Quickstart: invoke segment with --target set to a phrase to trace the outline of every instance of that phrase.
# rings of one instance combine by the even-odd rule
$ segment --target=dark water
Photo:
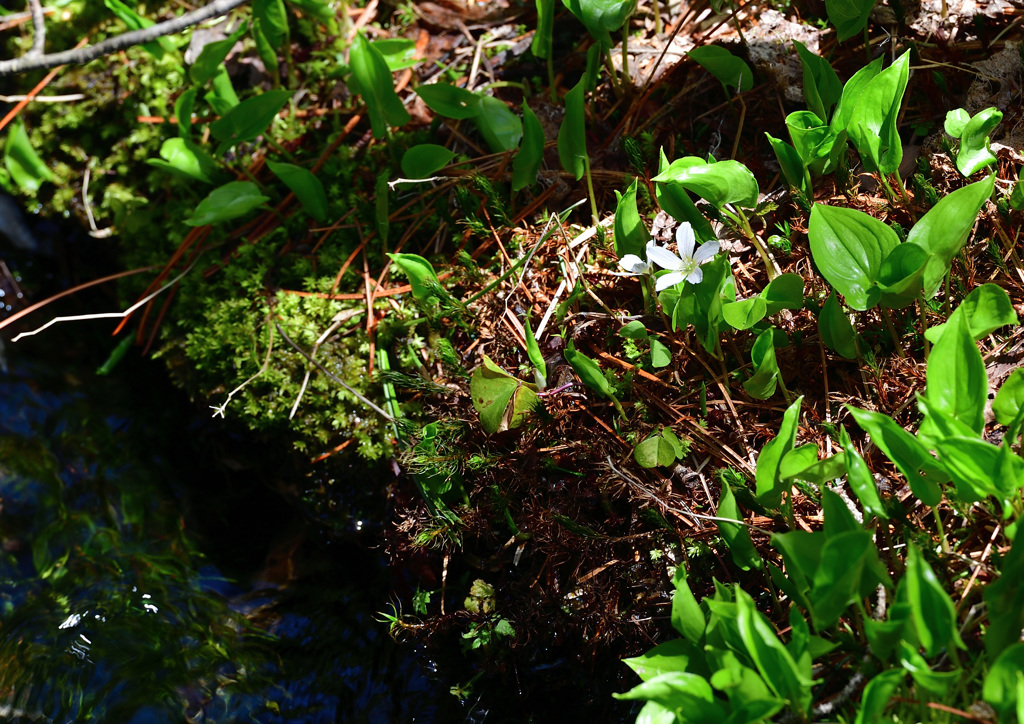
[[[227,421],[209,419],[167,384],[164,368],[131,352],[109,377],[94,374],[114,345],[109,322],[61,326],[5,349],[9,369],[0,379],[0,721],[67,722],[364,722],[461,721],[465,716],[446,686],[430,678],[408,649],[396,647],[375,617],[386,608],[392,583],[381,556],[368,545],[384,514],[379,492],[353,496],[349,510],[326,528],[304,513],[296,492],[328,475],[336,486],[345,487],[345,471],[298,470],[285,445],[272,439],[253,439]],[[111,301],[94,295],[35,315],[40,322],[57,313],[82,313],[82,306],[107,310]]]

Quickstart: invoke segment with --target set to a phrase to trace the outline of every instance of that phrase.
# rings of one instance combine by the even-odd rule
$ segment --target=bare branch
[[[35,57],[42,56],[44,52],[45,36],[45,22],[43,9],[40,0],[29,0],[29,3],[32,15],[32,20],[34,32],[32,45],[26,57]]]
[[[41,69],[50,68],[66,64],[83,64],[102,56],[179,32],[187,28],[210,19],[224,15],[249,0],[214,0],[210,4],[191,12],[170,20],[140,30],[125,33],[91,46],[47,55],[32,56],[32,51],[23,57],[0,62],[0,77],[7,75]],[[42,34],[37,32],[37,38]]]

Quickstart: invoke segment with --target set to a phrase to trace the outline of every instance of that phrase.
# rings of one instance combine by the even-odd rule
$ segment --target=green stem
[[[923,340],[924,354],[925,361],[927,362],[930,352],[930,343],[926,335],[928,324],[927,326],[926,307],[924,297],[922,293],[917,299],[921,330],[921,335]]]
[[[879,170],[878,175],[882,185],[886,193],[887,198],[890,202],[894,202],[896,198],[896,195],[889,182],[885,174],[880,171]]]
[[[725,213],[738,221],[745,236],[756,249],[763,261],[769,281],[773,280],[779,276],[780,271],[757,236],[753,231],[748,219],[742,209],[736,206],[736,215],[730,214],[727,210]]]
[[[944,306],[945,314],[947,318],[952,315],[951,304],[950,288],[951,266],[946,271],[945,280],[944,297],[945,295]]]
[[[895,178],[903,200],[914,223],[916,223],[917,219],[916,215],[911,205],[911,200],[905,186],[898,169],[896,169],[893,174]]]
[[[553,61],[553,54],[551,50],[548,50],[547,67],[549,83],[549,89],[552,102],[557,104],[558,101]]]
[[[585,172],[592,213],[592,220],[596,230],[599,225],[598,211],[596,204],[596,198],[593,186],[589,156],[584,154],[584,160]]]

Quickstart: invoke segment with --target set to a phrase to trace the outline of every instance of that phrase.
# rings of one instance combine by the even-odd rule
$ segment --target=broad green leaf
[[[841,293],[852,308],[862,311],[873,308],[882,294],[877,287],[883,261],[899,244],[899,238],[889,226],[856,209],[815,204],[811,213],[809,227],[809,241],[814,262],[827,281]]]
[[[272,47],[276,49],[282,47],[285,40],[289,35],[289,30],[287,13],[282,0],[254,0],[252,8],[254,22],[259,21],[260,29],[267,39]]]
[[[270,169],[296,196],[305,211],[316,221],[322,223],[327,220],[328,204],[326,193],[320,180],[309,170],[293,164],[275,162],[267,160],[267,165]]]
[[[987,607],[989,622],[985,635],[985,646],[987,657],[990,662],[997,658],[1005,648],[1020,641],[1024,623],[1024,585],[1020,585],[1024,577],[1024,536],[1016,536],[1009,552],[1005,554],[1001,562],[999,578],[984,589],[983,597]]]
[[[827,538],[833,538],[842,533],[864,531],[864,525],[858,521],[844,499],[835,490],[826,487],[822,489],[821,501],[824,518],[823,531]]]
[[[231,50],[248,31],[248,24],[242,24],[228,37],[222,40],[212,42],[205,45],[194,63],[189,67],[189,78],[195,86],[201,86],[214,77],[221,65],[226,59]]]
[[[553,0],[536,0],[537,22],[537,27],[531,42],[531,52],[541,60],[551,58],[555,8]]]
[[[276,88],[280,83],[280,71],[277,52],[275,48],[263,30],[263,24],[259,18],[254,17],[252,22],[251,35],[255,44],[258,56],[263,63],[267,72]]]
[[[969,177],[984,167],[996,162],[996,157],[991,150],[989,140],[989,134],[1002,120],[1002,112],[993,107],[982,110],[971,119],[962,130],[961,142],[956,159],[956,166],[962,175]]]
[[[1024,464],[1017,456],[1011,454],[1009,467],[1005,465],[1004,448],[974,437],[957,436],[936,441],[935,446],[939,458],[944,464],[959,491],[964,490],[967,494],[959,496],[967,504],[993,496],[1006,504],[1019,489],[1020,469]],[[1018,462],[1017,466],[1013,464],[1014,457]]]
[[[516,191],[536,183],[537,177],[543,158],[545,139],[543,129],[535,113],[524,100],[522,108],[523,112],[523,135],[519,150],[513,161],[513,169],[512,190]]]
[[[972,290],[959,306],[958,311],[965,316],[971,336],[976,341],[987,336],[1002,326],[1016,325],[1019,321],[1008,293],[996,284],[986,283]],[[930,342],[936,343],[942,335],[947,324],[944,323],[927,328],[925,335]]]
[[[811,111],[796,111],[787,115],[786,124],[794,148],[804,165],[809,167],[813,173],[820,174],[824,169],[825,163],[818,163],[820,159],[828,156],[836,139],[829,126],[815,113]]]
[[[969,331],[964,314],[958,309],[949,320],[941,337],[935,345],[929,358],[926,373],[926,392],[930,405],[962,422],[979,434],[984,426],[984,412],[988,391],[988,381],[983,359]]]
[[[886,308],[899,309],[910,305],[921,296],[924,278],[928,263],[928,254],[920,246],[913,244],[899,244],[884,260],[879,272],[878,285],[881,292],[880,304]]]
[[[730,551],[734,563],[742,570],[761,570],[764,566],[764,562],[754,546],[747,527],[738,523],[730,523],[719,519],[718,524],[720,533]],[[727,518],[742,521],[743,517],[736,503],[734,495],[728,483],[723,482],[721,486],[721,494],[717,515],[721,518]]]
[[[866,66],[857,71],[844,86],[842,95],[832,119],[831,126],[835,136],[846,130],[861,95],[868,83],[881,72],[884,56],[880,56]]]
[[[864,581],[868,576],[866,570],[866,557],[875,551],[871,533],[861,530],[845,532],[829,537],[823,546],[820,563],[815,572],[811,591],[812,613],[816,629],[823,630],[835,624],[846,609],[861,599]]]
[[[861,93],[846,130],[857,149],[867,170],[890,174],[897,170],[902,160],[902,144],[896,125],[909,74],[909,49],[890,66],[868,82]]]
[[[1014,186],[1009,196],[1008,201],[1010,207],[1015,210],[1024,210],[1024,183],[1019,180]]]
[[[637,445],[634,450],[634,458],[641,467],[649,468],[672,465],[676,460],[675,451],[672,445],[660,434],[654,434]]]
[[[256,184],[248,181],[235,181],[223,185],[213,190],[198,206],[192,216],[183,222],[190,226],[199,226],[232,220],[246,214],[270,199],[260,194],[260,190]]]
[[[1024,405],[1024,368],[1018,368],[1011,373],[1001,386],[992,403],[992,408],[999,425],[1010,426]]]
[[[673,579],[674,591],[671,610],[671,622],[674,629],[690,643],[696,646],[702,645],[706,628],[706,617],[688,585],[685,567],[681,565],[676,568]]]
[[[225,66],[222,64],[217,70],[211,82],[211,90],[204,94],[204,98],[214,112],[221,116],[227,115],[231,110],[239,105],[240,101],[233,87],[232,82]]]
[[[269,91],[248,99],[235,106],[221,118],[210,125],[210,133],[225,146],[231,146],[254,139],[264,133],[291,96],[292,91],[282,89]]]
[[[652,337],[649,340],[651,351],[651,361],[652,367],[658,369],[666,367],[671,364],[672,356],[669,348],[656,338]]]
[[[483,363],[473,374],[470,381],[470,389],[474,407],[480,416],[482,427],[487,434],[513,429],[522,425],[527,415],[536,405],[538,401],[534,387],[515,378],[484,356]]]
[[[839,42],[844,41],[860,33],[866,25],[868,18],[876,0],[826,0],[826,10],[830,21],[837,31]]]
[[[401,162],[402,174],[411,179],[421,179],[428,178],[445,166],[455,157],[455,153],[444,147],[436,144],[419,144],[408,149],[403,155]]]
[[[147,159],[148,164],[171,172],[189,179],[211,184],[222,177],[215,160],[202,148],[184,138],[172,138],[164,141],[160,150],[161,160],[153,159]]]
[[[643,322],[636,320],[632,320],[622,327],[619,331],[619,335],[625,338],[639,341],[648,339],[649,335]]]
[[[747,63],[724,48],[717,46],[708,45],[693,48],[686,54],[715,77],[722,85],[728,96],[730,87],[741,93],[745,92],[753,88],[753,75],[752,71]]]
[[[661,208],[679,222],[690,222],[698,242],[703,242],[717,239],[715,233],[708,220],[696,207],[686,190],[680,186],[670,183],[655,183],[656,197]],[[670,165],[663,149],[659,150],[659,173],[663,173]]]
[[[899,669],[891,669],[875,675],[866,686],[863,692],[855,724],[873,724],[884,720],[883,715],[894,693],[905,677],[905,672]]]
[[[822,485],[838,478],[842,477],[846,474],[845,459],[840,455],[834,455],[821,460],[817,459],[817,447],[812,445],[806,445],[793,451],[786,456],[780,469],[780,477],[785,480],[796,479]],[[806,447],[813,455],[808,456],[804,451]]]
[[[416,66],[420,61],[415,58],[416,44],[414,40],[407,38],[383,38],[372,41],[371,45],[378,50],[392,73]]]
[[[767,137],[782,171],[785,179],[790,188],[798,190],[808,199],[813,198],[813,190],[810,177],[807,171],[807,165],[793,146],[766,133]]]
[[[948,111],[944,123],[944,129],[946,133],[955,138],[959,139],[971,118],[969,113],[963,107]]]
[[[760,295],[766,301],[766,315],[775,314],[785,309],[794,310],[802,309],[804,305],[804,297],[803,292],[804,280],[801,275],[793,273],[786,273],[777,277],[766,286]]]
[[[778,384],[779,369],[777,365],[773,338],[774,334],[773,329],[769,328],[756,337],[751,353],[752,359],[755,370],[752,376],[743,383],[744,390],[756,399],[767,399],[773,395]]]
[[[808,108],[824,122],[828,121],[833,107],[837,104],[842,94],[842,85],[830,63],[824,58],[811,52],[797,39],[793,43],[801,60],[803,75],[803,89]]]
[[[45,181],[52,181],[54,177],[52,173],[35,151],[31,144],[22,119],[18,118],[12,126],[5,143],[4,152],[5,165],[17,185],[24,190],[31,192],[37,191]]]
[[[288,0],[289,3],[298,7],[305,14],[317,19],[321,22],[329,25],[334,22],[335,12],[325,0]]]
[[[882,502],[873,476],[863,459],[855,449],[845,427],[840,427],[840,436],[839,441],[843,448],[843,454],[845,458],[849,483],[859,501],[866,515],[874,515],[886,521],[889,517]]]
[[[863,410],[847,405],[847,408],[859,426],[871,435],[871,440],[897,467],[907,480],[913,492],[925,505],[934,506],[940,502],[942,495],[940,483],[948,481],[948,476],[920,442],[889,417],[883,414]]]
[[[127,27],[131,31],[136,31],[144,29],[153,25],[154,21],[139,15],[120,0],[105,0],[105,4]],[[165,52],[174,54],[176,50],[173,40],[169,37],[164,36],[156,40],[145,43],[141,46],[157,60],[162,60]]]
[[[475,117],[480,111],[476,93],[447,84],[440,83],[418,86],[416,92],[431,110],[445,117],[455,119],[469,119]]]
[[[638,180],[634,179],[624,195],[616,191],[617,203],[614,222],[614,243],[616,255],[621,258],[627,254],[633,254],[644,259],[646,255],[645,248],[647,243],[651,238],[639,215],[636,200]]]
[[[584,25],[593,38],[597,40],[603,50],[611,49],[612,43],[610,33],[619,30],[636,8],[636,0],[563,0],[563,5],[571,11]]]
[[[539,388],[542,390],[546,388],[546,363],[530,324],[529,315],[524,321],[525,340],[528,357],[535,370],[535,380]]]
[[[180,137],[184,139],[191,139],[192,116],[195,98],[197,91],[195,88],[190,88],[181,94],[175,102],[175,116]]]
[[[574,342],[570,340],[564,353],[565,359],[570,365],[586,386],[599,392],[606,397],[610,399],[622,418],[627,419],[626,415],[607,380],[596,362],[576,350]]]
[[[769,508],[776,509],[781,504],[782,494],[788,486],[782,484],[780,476],[780,467],[783,458],[794,446],[802,397],[799,397],[786,411],[777,436],[763,447],[758,456],[756,463],[756,494],[759,502]]]
[[[485,95],[477,95],[476,101],[478,112],[473,118],[474,122],[491,151],[497,153],[510,151],[518,147],[523,135],[523,124],[517,115],[510,110],[506,104],[497,98]]]
[[[856,332],[851,322],[843,311],[834,291],[829,296],[823,306],[818,318],[819,333],[825,346],[848,359],[854,359],[858,357]]]
[[[938,672],[931,669],[923,656],[918,652],[917,648],[902,640],[899,644],[900,663],[903,668],[910,673],[915,683],[924,690],[938,697],[942,697],[948,694],[956,685],[960,684],[964,676],[963,672],[958,670]]]
[[[695,668],[706,668],[703,664],[704,652],[685,639],[675,639],[660,644],[638,657],[622,659],[644,682],[662,674],[673,672],[687,672],[701,674],[701,671],[694,671]]]
[[[1024,643],[1016,643],[1003,651],[993,663],[983,683],[982,696],[999,714],[998,721],[1007,722],[1012,721],[1016,715],[1019,722],[1019,713],[1022,703],[1022,682],[1024,682]]]
[[[728,204],[735,204],[747,208],[756,207],[759,191],[757,181],[748,168],[737,161],[726,160],[710,164],[696,155],[679,159],[673,162],[657,176],[653,180],[660,183],[676,183],[703,198],[719,209]]]
[[[566,112],[559,129],[557,140],[557,145],[559,157],[563,169],[574,176],[576,180],[581,179],[584,173],[587,156],[586,141],[584,94],[584,82],[582,78],[573,89],[566,93],[565,100]]]
[[[433,287],[440,283],[436,273],[429,261],[421,256],[415,254],[399,253],[388,253],[389,257],[396,266],[404,272],[409,279],[413,296],[418,301],[423,301],[435,295]]]
[[[740,301],[723,303],[722,308],[722,314],[725,321],[734,328],[742,330],[749,329],[762,320],[767,315],[767,305],[764,298],[760,296],[756,296]]]
[[[350,49],[350,69],[365,103],[370,117],[374,138],[384,138],[387,134],[388,126],[399,127],[409,122],[410,116],[394,89],[393,77],[381,52],[366,40],[361,33],[357,33]]]
[[[922,647],[928,657],[936,656],[941,650],[951,645],[962,649],[966,648],[958,633],[956,611],[952,601],[932,569],[915,546],[908,542],[907,546],[906,577],[908,599],[913,611],[913,621]]]
[[[925,271],[923,292],[926,298],[932,298],[941,286],[954,257],[964,245],[975,223],[979,211],[994,190],[994,177],[990,176],[985,179],[957,190],[945,196],[916,223],[908,235],[907,242],[921,245],[928,253],[930,258]]]

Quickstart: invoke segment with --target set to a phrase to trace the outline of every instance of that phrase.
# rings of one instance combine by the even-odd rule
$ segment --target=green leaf
[[[856,331],[849,319],[843,311],[834,291],[829,296],[823,306],[818,318],[819,333],[825,346],[848,359],[856,359],[858,356]]]
[[[596,362],[576,350],[574,342],[570,340],[564,353],[565,358],[584,384],[610,399],[622,418],[627,419],[626,415],[607,380]]]
[[[813,198],[813,190],[810,177],[806,170],[807,165],[793,146],[766,133],[767,137],[789,187],[800,191],[807,198]]]
[[[275,88],[279,83],[280,73],[277,52],[269,39],[263,31],[263,24],[259,18],[253,17],[252,30],[251,35],[256,47],[258,56],[265,66],[267,73],[275,83]]]
[[[119,0],[105,0],[105,4],[127,27],[131,31],[136,31],[144,29],[153,25],[155,21],[139,16],[136,12]],[[176,48],[172,39],[167,36],[142,44],[143,48],[157,60],[162,60],[165,52],[176,53]]]
[[[777,365],[773,338],[774,330],[770,328],[758,335],[751,350],[752,361],[755,368],[754,374],[743,383],[744,390],[755,399],[767,399],[773,395],[776,389],[779,375],[779,369]]]
[[[535,379],[538,386],[541,390],[546,389],[546,363],[530,324],[529,316],[524,321],[525,340],[528,357],[535,370]]]
[[[982,500],[988,496],[993,496],[1006,504],[1020,488],[1020,470],[1024,465],[1024,461],[1011,453],[1009,465],[1005,465],[1004,448],[974,437],[955,436],[938,440],[934,443],[937,453],[957,487],[958,493],[963,492],[959,497],[965,504]],[[1012,462],[1015,458],[1019,461],[1016,465]]]
[[[922,295],[924,275],[927,269],[928,254],[918,245],[905,243],[896,247],[884,260],[879,273],[878,285],[881,292],[880,303],[887,308],[897,309],[909,306]]]
[[[804,303],[803,291],[805,281],[801,275],[793,273],[786,273],[779,276],[768,284],[760,295],[766,301],[766,315],[775,314],[784,309],[795,310],[803,309]]]
[[[934,506],[940,502],[942,494],[939,484],[948,480],[948,476],[916,437],[907,432],[889,417],[883,414],[863,410],[847,405],[847,408],[859,426],[871,435],[871,440],[897,467],[907,480],[913,492],[925,505]]]
[[[1001,327],[1018,323],[1018,318],[1008,294],[996,284],[987,283],[973,289],[961,303],[957,310],[966,318],[969,332],[975,341],[982,339]],[[927,328],[925,337],[934,344],[940,339],[947,324],[944,323]]]
[[[842,94],[842,85],[830,63],[824,58],[811,52],[798,40],[793,41],[801,61],[803,72],[803,84],[804,96],[809,109],[819,117],[824,124],[828,119],[833,107],[837,104]]]
[[[531,51],[535,57],[543,60],[551,58],[554,20],[554,0],[536,0],[537,26],[531,42]]]
[[[6,141],[4,151],[4,164],[19,187],[26,191],[33,192],[37,191],[44,181],[53,181],[53,174],[35,151],[31,144],[22,119],[18,118],[13,124]]]
[[[221,65],[214,76],[211,85],[211,90],[204,95],[204,99],[217,114],[223,116],[239,105],[239,99],[235,92],[229,75],[225,67]]]
[[[653,368],[658,369],[666,367],[670,365],[672,360],[670,349],[657,339],[652,337],[649,340],[651,351],[651,364]]]
[[[287,13],[282,0],[254,0],[252,10],[254,22],[259,22],[260,30],[274,49],[281,48],[285,40],[289,35],[289,30]]]
[[[376,230],[383,246],[386,248],[390,229],[389,213],[390,201],[389,172],[387,167],[377,175],[375,185],[374,214]]]
[[[445,166],[455,157],[455,153],[444,147],[436,144],[419,144],[408,149],[402,157],[401,164],[403,175],[411,179],[421,179],[428,178]]]
[[[148,164],[168,171],[192,180],[211,184],[222,177],[215,160],[205,150],[185,138],[172,138],[164,141],[159,152],[163,160],[147,159]]]
[[[957,190],[945,196],[916,223],[908,235],[906,243],[919,244],[929,255],[929,261],[925,271],[923,292],[926,298],[932,298],[941,286],[954,257],[964,245],[975,223],[979,211],[994,190],[994,177],[990,176],[985,179]]]
[[[322,23],[330,25],[334,21],[335,15],[335,11],[329,6],[325,0],[288,0],[288,2],[297,7],[305,14],[317,19]]]
[[[956,686],[961,683],[964,673],[960,671],[951,671],[937,672],[932,670],[916,648],[904,640],[899,641],[900,663],[903,668],[910,673],[915,683],[924,690],[938,697],[946,696]]]
[[[905,672],[898,669],[891,669],[875,675],[866,686],[863,693],[855,724],[872,724],[884,720],[883,714],[894,693],[905,677]]]
[[[887,521],[889,517],[882,502],[873,476],[863,459],[855,449],[845,427],[840,427],[840,433],[839,442],[842,447],[847,469],[848,481],[859,501],[866,515],[874,515]]]
[[[536,115],[524,99],[522,108],[523,112],[523,135],[519,150],[513,161],[513,173],[512,188],[514,192],[536,183],[537,177],[543,158],[545,139],[542,127]]]
[[[689,642],[695,646],[702,645],[706,627],[706,617],[688,585],[685,567],[681,565],[676,568],[673,578],[674,591],[671,612],[671,621],[673,628]]]
[[[949,320],[942,336],[935,345],[929,358],[926,373],[926,392],[930,406],[960,421],[979,434],[984,427],[984,412],[988,391],[988,382],[984,362],[969,330],[964,314],[958,309]]]
[[[870,81],[881,72],[884,56],[880,56],[866,66],[857,71],[844,86],[842,95],[831,122],[832,133],[836,135],[846,130],[862,93]]]
[[[180,137],[184,139],[191,139],[192,116],[195,98],[197,91],[194,87],[182,93],[175,102],[175,116]]]
[[[274,174],[295,194],[305,211],[318,222],[322,223],[327,220],[328,206],[327,196],[320,180],[309,170],[293,164],[275,162],[267,160],[267,165]]]
[[[656,197],[660,206],[677,221],[690,223],[699,242],[703,242],[716,239],[717,237],[710,223],[696,207],[686,190],[679,185],[673,184],[655,183]],[[659,173],[664,172],[670,165],[663,149],[659,149]]]
[[[962,131],[960,147],[956,159],[956,166],[962,175],[969,177],[984,167],[996,162],[996,157],[991,150],[989,140],[989,133],[1002,121],[1003,113],[992,107],[983,110],[970,119]]]
[[[679,159],[673,162],[657,176],[653,180],[660,183],[676,183],[703,198],[719,209],[728,204],[735,204],[747,208],[756,207],[759,191],[756,179],[747,167],[737,161],[727,160],[709,164],[699,157],[691,156]]]
[[[1024,405],[1024,368],[1018,368],[1011,373],[1001,386],[992,403],[992,408],[999,425],[1010,426]]]
[[[557,141],[558,154],[563,169],[574,176],[576,180],[582,179],[585,169],[585,163],[587,159],[584,96],[584,82],[582,78],[573,89],[566,93],[565,100],[566,112],[559,129]]]
[[[869,81],[861,93],[846,130],[857,149],[867,170],[890,174],[897,170],[902,160],[902,144],[896,125],[909,74],[909,49],[890,66]]]
[[[378,50],[392,73],[416,66],[420,61],[414,57],[416,53],[416,43],[411,38],[383,38],[372,41],[371,45]]]
[[[1011,722],[1017,714],[1017,721],[1021,721],[1018,714],[1022,704],[1022,682],[1024,682],[1024,643],[1016,643],[1003,651],[994,662],[985,678],[981,695],[999,714],[998,721]]]
[[[989,622],[985,635],[985,647],[987,656],[990,662],[997,658],[1005,648],[1020,641],[1024,623],[1024,586],[1020,585],[1024,577],[1024,536],[1016,536],[1009,552],[1005,554],[1001,562],[999,578],[985,587],[983,597],[987,607]]]
[[[788,115],[786,119],[786,125],[795,150],[804,165],[809,167],[813,173],[818,174],[823,173],[826,163],[819,160],[829,156],[838,139],[829,126],[815,113],[811,111],[796,111]]]
[[[634,450],[634,458],[641,467],[649,468],[672,465],[676,459],[675,451],[672,445],[660,434],[654,434],[637,445]]]
[[[681,672],[700,673],[693,668],[700,668],[704,658],[704,652],[685,639],[675,639],[663,643],[649,650],[641,656],[623,659],[623,663],[629,666],[644,682],[662,674],[673,672]]]
[[[418,301],[424,301],[434,295],[433,287],[440,283],[436,273],[429,261],[421,256],[415,254],[397,253],[399,254],[389,253],[389,257],[409,278],[413,296]]]
[[[762,320],[767,315],[767,305],[764,298],[760,296],[756,296],[740,301],[723,303],[722,308],[722,316],[727,323],[734,328],[742,330],[749,329]]]
[[[96,375],[101,376],[109,375],[117,365],[123,358],[135,341],[134,335],[126,335],[115,347],[107,359],[96,371]]]
[[[220,66],[226,59],[231,50],[248,31],[248,24],[242,24],[228,37],[222,40],[212,42],[205,45],[194,63],[189,67],[189,78],[195,86],[202,86],[216,75]]]
[[[291,96],[291,91],[282,89],[268,91],[238,104],[222,117],[210,125],[210,133],[226,147],[252,140],[264,133]]]
[[[523,124],[517,115],[512,112],[504,102],[497,98],[485,95],[477,95],[476,100],[478,111],[473,120],[485,141],[492,152],[499,153],[513,150],[518,147],[523,135]]]
[[[722,47],[709,45],[694,48],[686,54],[715,77],[722,85],[728,96],[730,87],[736,89],[741,93],[753,89],[753,73],[748,64]]]
[[[870,532],[861,530],[844,532],[828,537],[823,547],[820,562],[814,574],[811,594],[813,619],[816,628],[821,631],[834,625],[847,608],[861,599],[864,579],[868,576],[866,569],[866,558],[876,550]]]
[[[839,42],[844,41],[860,33],[865,26],[871,11],[875,4],[875,0],[826,0],[826,10],[830,21],[837,31]]]
[[[235,181],[223,185],[213,190],[198,206],[192,216],[183,222],[190,226],[199,226],[231,220],[244,215],[270,199],[260,194],[257,184],[247,181]]]
[[[470,381],[470,388],[474,407],[479,415],[483,429],[488,434],[516,428],[522,425],[527,415],[539,403],[534,386],[514,378],[484,355],[482,365],[474,371]]]
[[[944,123],[944,129],[946,133],[955,138],[959,139],[967,125],[971,119],[970,115],[963,107],[948,111]]]
[[[962,649],[966,648],[960,637],[957,627],[956,611],[952,601],[932,569],[915,546],[908,542],[907,546],[906,577],[908,599],[912,607],[914,624],[921,645],[928,657],[936,656],[941,650],[951,645]]]
[[[882,294],[877,287],[883,261],[899,244],[899,238],[889,226],[856,209],[815,204],[812,209],[809,226],[809,240],[813,259],[825,279],[842,294],[852,308],[862,311],[873,308]]]
[[[593,38],[597,40],[603,50],[611,49],[612,43],[610,33],[619,30],[636,8],[636,0],[563,0],[563,5],[571,11],[584,25]]]
[[[361,33],[357,33],[350,49],[350,69],[369,112],[373,134],[376,139],[386,137],[388,126],[399,127],[409,122],[411,118],[394,89],[393,77],[381,52],[364,38]]]
[[[1010,207],[1015,210],[1024,210],[1024,183],[1019,180],[1014,186],[1009,196],[1008,201]]]
[[[416,92],[431,110],[444,117],[461,120],[473,118],[481,111],[477,101],[477,95],[473,92],[444,83],[434,83],[417,87]]]
[[[781,504],[782,494],[788,486],[782,484],[780,469],[782,460],[794,446],[802,397],[799,397],[786,411],[777,436],[763,447],[758,456],[756,463],[756,494],[759,502],[769,508],[776,509]]]
[[[640,320],[632,320],[622,327],[619,331],[619,335],[625,338],[640,341],[649,339],[649,335],[645,326]]]
[[[720,533],[728,548],[735,564],[744,571],[764,569],[764,562],[754,546],[747,527],[738,523],[730,523],[719,519],[718,524]],[[742,521],[743,517],[736,503],[734,495],[728,483],[722,482],[721,493],[717,515],[721,518],[728,518]]]
[[[614,243],[616,255],[621,258],[627,254],[633,254],[641,258],[645,258],[645,247],[651,237],[641,219],[637,208],[636,197],[638,186],[638,179],[634,179],[624,195],[616,191],[617,203],[614,222]]]

